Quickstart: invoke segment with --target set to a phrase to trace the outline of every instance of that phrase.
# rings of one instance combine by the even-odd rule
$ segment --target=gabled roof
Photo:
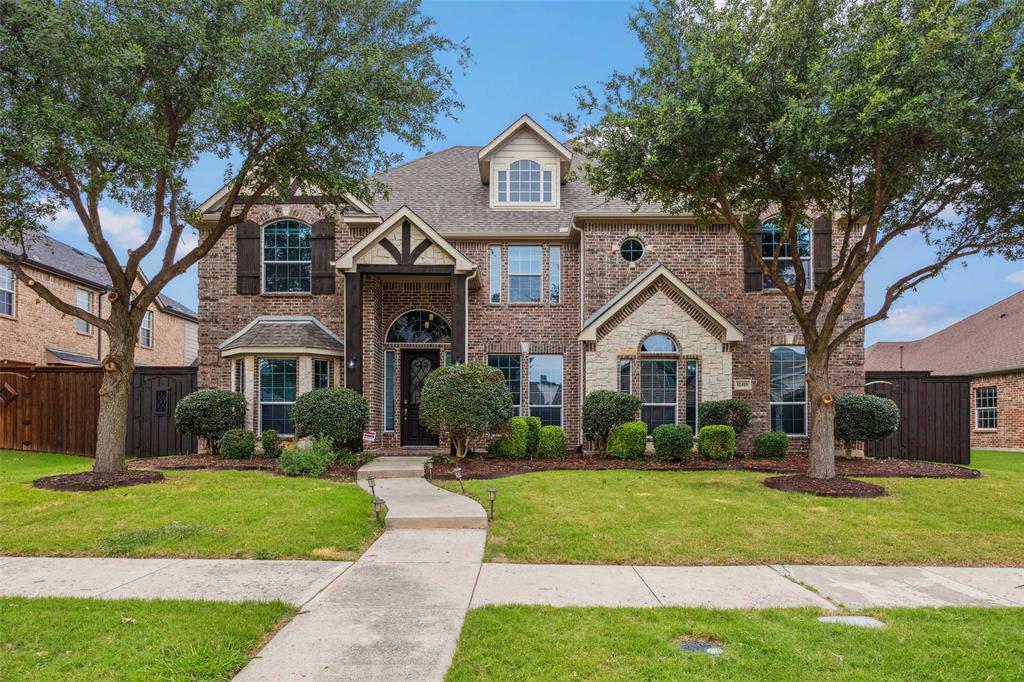
[[[204,215],[210,213],[220,211],[232,185],[229,181],[199,205],[198,209],[200,213]],[[368,205],[349,193],[345,193],[343,196],[348,205],[346,212],[351,208],[355,215],[371,216],[375,215],[373,211]],[[319,192],[315,189],[311,189],[306,196],[318,196]]]
[[[96,357],[57,347],[46,346],[46,351],[53,356],[59,363],[68,363],[76,365],[83,365],[96,366],[101,363]]]
[[[923,339],[903,342],[878,342],[865,349],[865,371],[929,371],[937,375],[974,375],[998,373],[1009,370],[1024,369],[1024,291],[1021,291]]]
[[[687,299],[699,310],[724,330],[723,342],[741,342],[744,337],[742,332],[718,311],[683,282],[667,266],[656,262],[600,308],[586,320],[578,338],[582,341],[596,341],[598,337],[598,329],[651,285],[663,279]]]
[[[556,155],[560,157],[563,177],[568,171],[573,157],[572,151],[558,141],[528,115],[524,114],[489,143],[477,152],[480,181],[487,185],[490,179],[490,168],[489,159],[504,143],[521,130],[526,129],[530,131],[552,150]]]
[[[344,346],[342,339],[313,316],[276,316],[264,315],[254,319],[238,332],[219,344],[220,351],[223,357],[240,354],[280,352],[286,350],[316,352],[332,355],[343,354]]]
[[[72,246],[43,234],[25,235],[25,251],[29,264],[47,270],[56,274],[103,291],[111,290],[111,280],[104,264],[98,257],[87,253]],[[198,318],[197,313],[183,304],[163,294],[157,296],[157,306],[165,312],[195,322]],[[21,245],[13,240],[0,238],[0,249],[13,256],[20,256],[22,252]],[[143,273],[142,280],[147,281]]]

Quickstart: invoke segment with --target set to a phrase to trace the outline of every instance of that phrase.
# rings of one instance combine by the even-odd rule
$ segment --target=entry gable
[[[390,265],[411,267],[429,265],[451,266],[453,273],[474,276],[476,272],[476,265],[439,234],[410,208],[403,205],[375,229],[354,245],[339,258],[335,265],[339,271],[353,271],[360,265]]]
[[[671,299],[686,310],[698,323],[719,335],[723,342],[735,342],[742,341],[744,337],[742,332],[718,311],[683,282],[668,267],[657,262],[587,319],[578,337],[580,341],[598,341],[603,328],[616,325],[621,313],[628,313],[632,309],[631,304],[644,300],[659,289],[667,289]]]

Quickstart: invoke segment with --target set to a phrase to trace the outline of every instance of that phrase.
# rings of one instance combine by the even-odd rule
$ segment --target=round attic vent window
[[[644,245],[639,239],[631,238],[624,241],[620,247],[620,254],[623,259],[631,263],[638,261],[644,254]]]

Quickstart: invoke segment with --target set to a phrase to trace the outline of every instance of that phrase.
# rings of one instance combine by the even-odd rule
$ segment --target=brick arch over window
[[[391,344],[440,344],[451,343],[452,334],[450,325],[441,315],[425,309],[414,309],[401,314],[389,325],[385,338],[385,342]]]

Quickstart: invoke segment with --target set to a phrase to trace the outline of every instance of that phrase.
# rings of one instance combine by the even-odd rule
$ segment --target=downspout
[[[903,371],[904,365],[904,346],[902,343],[899,347],[899,369]]]

